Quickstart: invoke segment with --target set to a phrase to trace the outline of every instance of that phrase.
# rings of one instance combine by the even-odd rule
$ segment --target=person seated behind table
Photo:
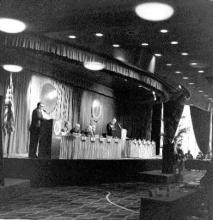
[[[191,153],[189,149],[186,154],[184,156],[186,160],[192,160],[193,158],[192,154]]]
[[[113,132],[114,134],[116,130],[116,125],[117,119],[115,118],[113,118],[112,121],[110,121],[107,125],[106,131],[107,129],[107,135],[109,136],[113,136]]]
[[[70,133],[81,133],[80,128],[80,124],[78,123],[76,123],[74,127],[70,130]]]
[[[89,124],[90,125],[86,128],[85,133],[86,136],[95,136],[96,126],[95,125]]]

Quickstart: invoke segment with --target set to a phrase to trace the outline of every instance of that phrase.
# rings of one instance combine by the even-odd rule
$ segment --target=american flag
[[[14,106],[14,102],[13,91],[14,93],[12,78],[12,73],[10,73],[10,80],[9,84],[7,88],[5,99],[4,106],[3,124],[3,129],[5,136],[6,134],[10,134],[14,131],[15,127],[14,128],[15,123]]]

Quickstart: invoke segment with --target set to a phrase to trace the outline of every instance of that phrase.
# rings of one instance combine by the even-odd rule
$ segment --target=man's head
[[[118,119],[114,118],[113,117],[112,122],[113,125],[116,124],[117,120]]]
[[[42,102],[38,102],[37,105],[38,110],[39,109],[43,109],[44,108],[44,104]]]

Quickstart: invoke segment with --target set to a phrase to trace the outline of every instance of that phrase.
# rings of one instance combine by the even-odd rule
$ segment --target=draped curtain
[[[152,140],[154,140],[156,144],[156,152],[157,156],[159,154],[160,144],[161,127],[161,112],[162,104],[156,104],[154,105],[153,106],[152,124]]]
[[[209,146],[209,139],[210,121],[210,112],[205,111],[195,107],[191,106],[190,109],[191,113],[192,121],[193,126],[195,135],[198,145],[198,146],[202,153],[206,154],[207,152],[208,154]]]
[[[29,139],[29,132],[28,134],[29,124],[30,112],[28,106],[28,99],[29,97],[28,88],[31,77],[31,76],[32,75],[28,74],[16,73],[18,74],[13,74],[14,95],[15,117],[15,129],[12,133],[10,139],[8,135],[3,135],[4,153],[4,154],[8,151],[10,156],[16,156],[20,154],[23,155],[27,154],[28,150],[27,144]],[[8,83],[9,78],[9,74],[6,81]]]
[[[118,109],[119,120],[127,130],[128,131],[127,136],[132,138],[143,139],[151,140],[152,120],[152,113],[153,105],[152,103],[148,103],[143,105],[141,105],[138,103],[127,103],[125,99],[125,101],[120,100],[121,103],[119,104]]]

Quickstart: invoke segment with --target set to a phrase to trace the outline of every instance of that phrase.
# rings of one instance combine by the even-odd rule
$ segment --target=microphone
[[[122,127],[118,121],[117,123],[120,129],[122,129]]]

